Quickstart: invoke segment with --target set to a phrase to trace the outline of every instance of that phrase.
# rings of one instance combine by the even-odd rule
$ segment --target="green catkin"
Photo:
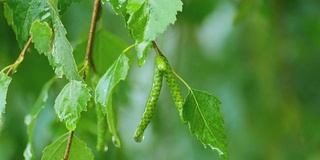
[[[105,136],[107,128],[106,121],[105,117],[101,109],[101,106],[97,104],[95,107],[96,108],[97,120],[97,146],[96,146],[98,151],[102,151],[105,147],[106,143],[105,145]]]
[[[167,63],[161,63],[161,59],[159,62],[158,58],[159,60],[158,55],[155,60],[155,65],[153,81],[151,92],[150,91],[149,97],[146,104],[146,107],[141,120],[137,128],[133,137],[136,142],[141,142],[143,139],[144,132],[146,128],[150,122],[154,113],[155,106],[160,94],[161,88],[162,86],[163,74],[166,68],[167,67],[162,65]]]
[[[176,106],[179,112],[180,117],[183,123],[186,123],[184,119],[183,120],[182,112],[182,108],[184,103],[184,99],[182,95],[182,94],[177,82],[176,83],[175,74],[174,76],[173,71],[167,59],[163,56],[162,56],[164,61],[166,64],[166,70],[164,74],[164,76],[166,80],[168,86],[171,93]]]
[[[157,68],[161,71],[165,71],[167,67],[167,65],[165,57],[161,56],[157,56],[155,59],[155,64]]]

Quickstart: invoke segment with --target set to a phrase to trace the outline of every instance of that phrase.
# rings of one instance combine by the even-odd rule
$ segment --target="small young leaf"
[[[2,123],[2,113],[6,112],[5,111],[6,99],[8,87],[12,79],[12,78],[7,76],[5,73],[1,72],[0,73],[0,126]]]
[[[89,101],[91,96],[89,92],[89,90],[85,84],[80,81],[71,80],[62,90],[55,100],[55,106],[54,104],[55,111],[60,121],[65,121],[66,126],[68,130],[73,131],[71,130],[75,130],[76,126],[77,123],[80,118],[80,113],[87,110],[86,105],[87,107],[87,102]]]
[[[52,19],[53,23],[54,35],[52,51],[54,62],[55,71],[58,77],[62,77],[63,73],[65,75],[67,79],[72,80],[76,80],[80,81],[81,79],[79,75],[78,76],[78,72],[75,61],[73,57],[73,49],[66,36],[67,33],[59,17],[58,6],[57,8],[58,2],[57,0],[47,0],[48,3],[52,11]]]
[[[182,11],[182,4],[181,0],[129,0],[127,6],[126,5],[127,13],[130,15],[127,21],[128,28],[130,29],[131,35],[136,41],[137,46],[136,47],[137,52],[140,66],[144,64],[147,52],[151,45],[151,42],[155,40],[158,35],[164,32],[169,24],[173,24],[176,20],[176,15],[178,11]]]
[[[220,111],[219,106],[221,103],[216,97],[211,94],[207,92],[191,89],[188,94],[186,98],[185,102],[183,106],[183,118],[189,123],[189,127],[192,134],[195,134],[205,147],[210,146],[212,150],[217,150],[221,157],[227,160],[228,156],[225,131],[224,128],[224,122],[223,117]]]
[[[116,120],[114,110],[112,106],[112,94],[114,87],[121,81],[119,80],[124,80],[126,77],[128,72],[129,66],[128,62],[129,60],[123,52],[119,57],[106,72],[103,76],[99,81],[96,87],[95,92],[95,102],[101,104],[102,106],[102,111],[107,117],[110,132],[113,134],[116,146],[119,147],[121,146],[119,137],[118,136],[116,130]]]
[[[38,20],[36,20],[32,25],[30,31],[31,37],[36,49],[38,50],[40,54],[44,53],[47,57],[50,51],[50,47],[52,34],[52,30],[47,22],[41,22]]]
[[[59,160],[63,159],[64,154],[67,146],[69,134],[68,132],[60,137],[54,142],[50,145],[46,147],[43,151],[43,155],[41,159],[44,160]],[[90,148],[87,147],[85,142],[84,142],[75,136],[74,135],[73,139],[69,155],[69,159],[72,160],[92,160],[95,158],[94,157]]]
[[[25,124],[27,125],[28,139],[28,143],[26,148],[24,152],[24,158],[27,160],[31,160],[35,159],[35,157],[32,144],[33,138],[34,124],[35,126],[36,119],[41,110],[43,109],[48,98],[48,91],[53,83],[56,81],[56,78],[53,78],[47,82],[43,87],[38,98],[37,99],[31,111],[25,118]]]
[[[47,55],[50,64],[53,65],[54,63],[53,57],[51,53],[51,44],[52,30],[46,22],[41,22],[37,20],[32,24],[30,31],[31,36],[35,47],[38,51],[40,54],[44,53],[46,57]]]

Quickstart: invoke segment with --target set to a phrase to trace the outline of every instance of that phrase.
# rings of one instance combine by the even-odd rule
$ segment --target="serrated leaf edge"
[[[193,94],[193,89],[190,89],[190,93],[195,101],[196,103],[197,108],[196,106],[195,109],[199,111],[200,114],[202,119],[205,123],[206,128],[208,128],[210,129],[208,129],[210,133],[213,137],[214,139],[217,143],[217,144],[219,148],[216,148],[218,147],[214,147],[210,144],[207,144],[201,143],[205,146],[203,147],[206,147],[206,145],[210,146],[212,150],[217,150],[220,156],[223,155],[227,154],[225,153],[219,149],[220,148],[222,148],[220,144],[221,143],[218,143],[216,136],[213,134],[207,122],[206,121],[200,108],[199,107],[198,108],[199,104],[196,98],[194,92]],[[198,139],[202,142],[201,139],[200,139],[198,134],[194,133],[192,133],[196,135]],[[192,122],[195,122],[194,118]],[[204,93],[208,94],[207,92]],[[191,127],[190,124],[189,126]],[[195,116],[194,117],[195,119]]]

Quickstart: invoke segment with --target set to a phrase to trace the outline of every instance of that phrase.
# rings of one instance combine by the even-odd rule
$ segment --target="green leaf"
[[[117,0],[108,0],[112,6],[114,10],[117,14],[122,13],[126,10],[126,6],[128,2],[129,1]],[[107,0],[102,0],[104,4],[104,2]]]
[[[75,130],[76,126],[77,123],[80,118],[80,113],[87,110],[86,105],[87,107],[87,102],[89,101],[91,96],[89,92],[89,90],[85,84],[80,81],[71,80],[62,90],[56,98],[54,108],[59,120],[61,121],[65,121],[66,126],[68,130],[73,131],[71,130]]]
[[[123,52],[119,57],[107,71],[99,81],[96,87],[95,92],[95,102],[101,104],[102,106],[102,112],[107,115],[107,118],[110,132],[112,133],[114,137],[114,141],[116,146],[120,147],[120,140],[117,134],[116,129],[116,120],[114,110],[112,106],[112,94],[114,87],[121,81],[119,80],[124,80],[126,77],[128,72],[129,66],[128,62],[129,60]]]
[[[12,78],[7,76],[5,73],[1,72],[0,73],[0,126],[2,123],[2,113],[6,112],[5,111],[6,99],[8,87],[12,79]]]
[[[223,117],[220,111],[219,106],[221,103],[215,96],[207,92],[202,91],[193,89],[191,89],[188,94],[185,100],[183,107],[183,118],[188,122],[191,133],[196,135],[197,137],[202,143],[205,147],[210,146],[212,150],[217,150],[220,156],[224,158],[224,159],[228,159],[228,154],[227,150],[226,137],[224,127],[224,122]]]
[[[126,77],[128,72],[129,66],[128,62],[129,60],[123,52],[118,58],[106,72],[99,81],[96,87],[95,92],[95,103],[99,103],[105,107],[107,106],[109,98],[112,94],[112,92],[114,88],[120,81],[120,80],[124,80]],[[106,114],[107,111],[106,108],[102,111]]]
[[[52,66],[54,64],[54,60],[51,52],[52,34],[52,30],[47,22],[41,22],[37,20],[32,24],[30,31],[31,36],[35,47],[41,55],[42,53],[45,54],[48,58],[49,62]]]
[[[34,151],[33,148],[32,144],[33,138],[34,124],[35,126],[36,119],[41,110],[43,109],[48,98],[48,92],[53,83],[56,81],[56,78],[53,78],[47,82],[43,87],[38,98],[37,99],[31,111],[25,118],[25,124],[27,125],[28,139],[28,143],[26,148],[24,152],[24,158],[27,160],[31,160],[35,159]]]
[[[52,11],[52,17],[54,33],[53,45],[52,49],[52,53],[54,61],[55,72],[60,79],[64,73],[67,79],[72,80],[76,80],[80,81],[81,79],[79,75],[78,76],[78,72],[73,55],[73,49],[66,37],[67,32],[66,31],[59,17],[57,5],[58,1],[56,0],[47,0],[48,3]]]
[[[43,155],[41,159],[44,160],[61,160],[63,157],[64,156],[68,141],[69,133],[66,133],[60,137],[54,142],[50,145],[46,147],[43,151]],[[72,160],[92,160],[95,158],[94,157],[90,148],[87,147],[86,143],[81,140],[75,136],[74,135],[73,139],[69,155],[69,159]]]
[[[155,40],[158,35],[164,32],[169,24],[173,24],[176,20],[176,15],[178,11],[182,11],[182,4],[181,0],[129,0],[127,6],[126,5],[127,12],[130,16],[127,20],[127,24],[130,31],[131,35],[136,41],[137,46],[136,49],[138,53],[139,64],[140,66],[144,64],[147,53],[151,45],[151,42]]]
[[[36,19],[43,21],[47,20],[50,15],[47,2],[44,0],[9,0],[5,2],[7,3],[8,7],[5,7],[5,13],[6,15],[10,15],[11,18],[7,19],[9,24],[11,24],[13,28],[16,33],[16,39],[18,40],[20,48],[23,48],[29,38],[29,31],[32,24]]]
[[[32,24],[30,31],[31,37],[32,35],[32,40],[34,44],[36,49],[38,50],[40,54],[44,53],[47,57],[50,51],[50,47],[52,34],[52,31],[47,22],[41,22],[37,20]]]

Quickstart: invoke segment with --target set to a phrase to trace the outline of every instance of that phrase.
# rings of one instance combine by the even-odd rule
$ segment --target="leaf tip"
[[[151,46],[151,42],[149,41],[144,41],[139,43],[137,42],[136,48],[138,60],[138,64],[140,67],[144,65],[147,55],[148,52]]]

